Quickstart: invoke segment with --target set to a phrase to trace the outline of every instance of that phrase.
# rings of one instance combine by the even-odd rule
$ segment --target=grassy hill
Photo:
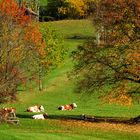
[[[132,126],[120,124],[94,123],[89,123],[80,121],[68,120],[61,119],[64,118],[78,117],[82,114],[88,114],[104,116],[127,116],[131,117],[139,115],[139,106],[135,105],[131,107],[125,107],[117,105],[102,105],[98,99],[95,95],[99,93],[89,96],[83,95],[76,93],[74,89],[76,85],[74,81],[68,79],[67,74],[73,67],[73,62],[69,56],[72,50],[76,49],[77,45],[84,43],[84,38],[95,36],[93,27],[91,22],[87,20],[65,20],[63,21],[58,21],[54,22],[42,23],[40,24],[46,24],[55,30],[59,34],[64,36],[65,40],[64,45],[68,48],[69,52],[65,59],[64,63],[58,68],[54,70],[48,74],[45,83],[45,87],[44,91],[40,93],[37,89],[37,87],[35,87],[29,91],[21,92],[18,94],[19,101],[15,103],[8,104],[4,104],[0,105],[1,108],[3,106],[8,107],[12,106],[17,108],[17,115],[20,120],[20,124],[15,126],[6,124],[0,125],[0,139],[3,140],[26,140],[24,139],[33,140],[94,140],[136,140],[140,139],[140,126],[138,125]],[[45,107],[46,111],[49,115],[49,119],[45,120],[35,120],[31,119],[32,113],[25,112],[26,108],[35,104],[41,104]],[[78,107],[71,111],[61,111],[57,110],[57,106],[64,104],[71,103],[73,102],[77,103]],[[80,37],[82,38],[78,40],[77,36]]]
[[[40,0],[39,2],[41,6],[43,6],[47,5],[47,1],[49,0]]]

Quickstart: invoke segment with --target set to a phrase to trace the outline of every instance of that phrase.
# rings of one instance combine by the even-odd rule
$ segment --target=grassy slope
[[[39,3],[41,6],[46,6],[47,5],[47,1],[49,0],[40,0]]]
[[[97,140],[113,140],[130,139],[136,140],[140,138],[140,136],[136,133],[128,134],[127,132],[123,133],[119,131],[112,131],[114,130],[107,131],[101,130],[95,127],[94,129],[85,126],[81,128],[81,126],[71,124],[67,124],[58,119],[61,117],[76,117],[82,114],[108,115],[121,116],[133,116],[139,114],[139,108],[136,106],[130,108],[110,105],[101,106],[95,96],[90,97],[82,96],[74,92],[75,85],[73,81],[68,79],[66,75],[72,68],[73,64],[70,58],[67,56],[65,60],[65,63],[58,68],[51,72],[47,77],[47,79],[44,92],[42,93],[37,92],[37,90],[28,91],[25,93],[19,93],[19,102],[12,104],[6,104],[0,106],[13,106],[17,108],[17,114],[20,119],[20,125],[18,126],[0,125],[0,140],[26,140],[24,139],[32,140],[60,140],[58,139],[65,140]],[[94,30],[90,24],[90,22],[86,20],[80,21],[70,21],[50,22],[44,24],[49,24],[49,26],[53,26],[59,33],[63,34],[66,39],[68,36],[72,36],[76,34],[85,35],[92,35]],[[44,121],[38,120],[32,120],[31,117],[32,114],[24,112],[27,107],[34,104],[42,104],[45,108],[47,112],[50,116],[50,119]],[[70,102],[75,102],[78,104],[78,108],[74,110],[70,111],[61,111],[63,112],[57,110],[57,106],[61,104],[72,103]],[[65,39],[65,45],[70,51],[74,49],[77,45],[82,43],[84,40],[75,40]]]
[[[57,30],[58,33],[63,34],[65,38],[69,38],[75,36],[75,35],[84,36],[93,36],[95,31],[94,30],[93,25],[92,27],[92,22],[88,20],[64,20],[66,21],[61,20],[63,21],[48,22],[47,25],[52,27]],[[73,46],[72,44],[71,46]]]

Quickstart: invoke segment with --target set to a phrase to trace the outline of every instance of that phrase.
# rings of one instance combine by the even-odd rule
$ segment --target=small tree
[[[42,36],[45,42],[47,47],[46,46],[47,57],[42,60],[42,66],[43,66],[42,70],[42,74],[47,74],[52,70],[58,67],[63,63],[64,59],[65,55],[66,57],[67,49],[65,45],[64,47],[63,38],[63,37],[59,35],[58,36],[54,29],[51,29],[49,26],[48,28],[45,24],[41,26],[41,30]]]

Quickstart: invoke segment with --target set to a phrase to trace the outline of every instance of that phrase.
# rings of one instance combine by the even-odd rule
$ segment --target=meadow
[[[40,0],[39,3],[41,6],[46,6],[47,4],[47,0]]]
[[[44,82],[44,88],[43,92],[39,92],[37,86],[27,91],[23,91],[19,92],[18,96],[18,100],[16,103],[2,104],[1,103],[0,107],[7,107],[14,106],[17,110],[17,115],[20,121],[19,125],[12,125],[4,124],[0,125],[0,140],[26,140],[24,139],[33,140],[95,140],[140,140],[140,124],[133,125],[119,124],[97,123],[84,122],[79,120],[72,120],[69,118],[79,118],[81,114],[84,114],[100,116],[109,116],[134,117],[139,115],[139,105],[135,104],[130,107],[126,106],[102,104],[97,96],[100,91],[98,91],[92,95],[80,94],[75,91],[76,84],[74,80],[68,78],[67,75],[73,68],[73,62],[70,56],[71,52],[76,49],[77,46],[81,44],[89,37],[95,37],[95,30],[90,20],[65,20],[63,21],[57,21],[53,22],[41,23],[42,24],[47,24],[49,27],[54,29],[58,34],[63,35],[64,39],[64,46],[68,48],[68,53],[65,58],[64,63],[57,68],[52,71],[46,76],[46,80]],[[49,118],[46,120],[34,120],[30,117],[34,114],[26,112],[26,108],[35,104],[42,104],[45,108],[46,112],[49,114]],[[70,111],[61,111],[57,110],[57,106],[65,104],[71,103],[74,102],[79,106],[75,109]]]

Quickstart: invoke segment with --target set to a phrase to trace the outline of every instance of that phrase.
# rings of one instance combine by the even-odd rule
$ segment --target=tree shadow
[[[83,39],[81,40],[86,39],[95,39],[95,37],[94,36],[82,35],[78,34],[74,34],[74,35],[67,36],[66,39]]]
[[[18,114],[18,113],[15,115],[19,118],[27,118],[32,119],[32,116],[35,114]]]
[[[60,115],[56,115],[50,114],[48,118],[50,119],[65,120],[77,120],[86,121],[99,123],[102,122],[112,123],[119,124],[117,123],[128,124],[133,124],[131,125],[135,124],[140,123],[140,115],[135,117],[130,117],[132,118],[128,117],[117,117],[113,116],[115,117],[107,116],[95,116],[87,115],[81,114],[83,115],[62,115],[62,114]]]
[[[96,122],[101,122],[116,123],[131,124],[135,124],[140,123],[140,116],[134,117],[133,118],[127,117],[116,117],[102,116],[98,116],[84,115],[85,114],[81,115],[81,119],[85,121]]]
[[[79,115],[64,115],[60,114],[60,115],[53,114],[49,114],[48,117],[48,119],[64,120],[77,120],[86,121],[100,123],[100,122],[115,123],[131,124],[135,124],[140,123],[140,116],[135,117],[131,118],[127,117],[115,117],[103,116],[99,116],[83,115],[85,114]],[[29,114],[25,113],[27,114],[17,114],[15,115],[19,118],[25,118],[32,119],[32,116],[36,114],[31,113]],[[41,114],[43,114],[42,112]]]
[[[51,119],[58,119],[58,120],[62,119],[66,119],[69,120],[67,119],[72,120],[81,120],[80,116],[82,115],[61,115],[63,114],[59,115],[56,115],[50,114],[48,118]]]
[[[76,120],[80,120],[80,115],[59,115],[49,114],[48,117],[48,119],[59,119],[57,120],[64,119]],[[16,116],[19,118],[27,118],[31,119],[33,118],[31,117],[36,114],[34,113],[32,113],[26,114],[28,113],[24,114],[18,114],[17,112]],[[42,113],[36,113],[37,116],[37,114],[44,114]]]

